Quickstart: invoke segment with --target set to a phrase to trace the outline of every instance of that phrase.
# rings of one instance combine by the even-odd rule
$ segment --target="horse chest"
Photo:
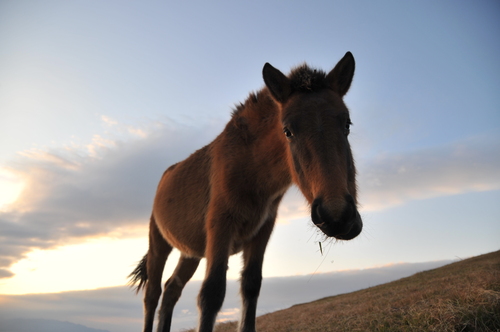
[[[277,209],[282,197],[286,191],[288,187],[286,187],[270,196],[266,199],[261,201],[259,205],[250,205],[246,215],[242,215],[236,220],[237,226],[236,224],[237,242],[243,243],[252,240],[266,223],[274,223],[277,213]]]
[[[244,240],[248,240],[254,237],[262,227],[268,219],[269,213],[269,208],[266,207],[260,214],[256,214],[255,217],[249,220],[245,220],[243,221],[241,229],[239,233],[240,237]]]
[[[236,233],[234,237],[230,254],[234,254],[239,252],[242,250],[244,243],[251,241],[255,237],[266,222],[268,218],[269,213],[263,213],[258,219],[248,220],[240,220],[236,228]]]

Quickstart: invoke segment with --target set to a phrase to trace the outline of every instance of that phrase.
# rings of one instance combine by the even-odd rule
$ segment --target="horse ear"
[[[329,86],[342,97],[346,94],[349,89],[354,75],[355,65],[355,61],[353,56],[351,52],[347,52],[344,56],[330,72],[326,78]]]
[[[263,68],[263,78],[265,83],[275,100],[282,104],[287,100],[291,92],[291,84],[289,79],[280,71],[268,63],[266,63]]]

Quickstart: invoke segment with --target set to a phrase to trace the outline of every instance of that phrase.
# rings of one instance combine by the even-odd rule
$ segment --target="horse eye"
[[[345,133],[347,136],[350,132],[350,127],[352,123],[351,122],[347,122],[345,126]]]
[[[289,138],[293,137],[293,133],[287,128],[285,127],[283,130],[284,133],[287,138]]]

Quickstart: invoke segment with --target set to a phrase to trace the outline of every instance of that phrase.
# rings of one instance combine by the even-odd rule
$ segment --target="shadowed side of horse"
[[[217,314],[223,303],[226,287],[226,273],[229,256],[242,251],[244,263],[241,278],[242,314],[238,330],[246,332],[254,331],[257,301],[261,287],[263,256],[276,219],[278,206],[284,194],[293,182],[297,185],[311,206],[311,220],[327,236],[349,241],[362,231],[362,221],[357,209],[355,167],[348,139],[351,122],[348,110],[342,99],[350,87],[354,73],[355,63],[352,55],[349,51],[328,74],[304,65],[294,68],[287,77],[267,62],[263,68],[264,88],[239,105],[223,131],[213,142],[197,151],[185,160],[168,168],[158,186],[150,222],[149,250],[132,274],[132,283],[138,283],[137,292],[144,287],[144,332],[152,331],[155,312],[162,293],[161,279],[166,260],[174,246],[182,253],[175,271],[165,285],[159,313],[158,331],[170,331],[173,308],[180,296],[183,288],[195,272],[202,257],[207,259],[206,275],[198,299],[200,314],[198,332],[208,332],[213,330]]]

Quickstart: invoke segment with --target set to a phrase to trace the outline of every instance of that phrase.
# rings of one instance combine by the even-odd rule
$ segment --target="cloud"
[[[23,295],[0,295],[0,304],[1,309],[0,320],[11,318],[40,318],[67,321],[99,329],[113,330],[117,331],[117,325],[123,325],[123,331],[139,330],[142,322],[142,301],[128,287],[114,287],[88,291],[77,291],[58,293]]]
[[[8,277],[13,275],[7,268],[34,248],[45,249],[97,236],[107,236],[124,237],[136,234],[137,229],[147,227],[153,198],[157,184],[163,172],[168,166],[185,158],[192,152],[209,142],[217,130],[208,126],[202,130],[169,123],[153,123],[148,128],[139,130],[145,135],[128,135],[118,132],[119,138],[96,136],[91,144],[84,146],[68,146],[57,149],[45,150],[34,150],[22,152],[18,158],[5,167],[11,173],[15,174],[23,183],[23,190],[16,201],[0,211],[0,277]],[[125,132],[131,132],[130,127],[126,127]]]
[[[281,204],[278,211],[277,221],[278,223],[287,224],[292,220],[305,217],[308,218],[310,213],[310,209],[306,199],[304,197],[300,191],[297,186],[292,186],[285,195]]]
[[[36,331],[65,332],[110,332],[105,330],[97,329],[91,329],[79,324],[75,324],[64,321],[51,320],[43,319],[8,319],[1,322],[2,327],[4,331],[29,332],[36,330]]]
[[[108,236],[121,238],[143,234],[147,225],[155,190],[162,173],[170,165],[181,160],[213,139],[220,130],[220,122],[215,125],[202,127],[190,127],[172,123],[150,123],[136,128],[120,125],[108,118],[104,118],[105,126],[114,130],[101,136],[95,136],[90,144],[83,146],[71,145],[53,149],[24,151],[5,168],[23,181],[23,189],[17,201],[0,211],[0,278],[10,277],[13,273],[7,268],[34,249],[46,249],[81,241],[91,237]],[[378,210],[402,204],[408,201],[471,191],[491,190],[500,188],[500,154],[498,141],[482,138],[424,150],[381,156],[374,160],[361,160],[359,170],[360,201],[365,211]],[[283,222],[309,216],[308,207],[298,188],[292,188],[285,198],[279,212],[278,221]]]
[[[140,330],[142,323],[142,294],[136,295],[128,287],[112,287],[86,291],[76,291],[47,294],[17,295],[0,295],[0,320],[8,318],[41,318],[68,321],[99,329],[105,329],[113,332],[118,331],[130,332]],[[260,315],[289,307],[295,304],[307,302],[321,298],[354,291],[399,279],[423,271],[442,266],[452,261],[439,261],[426,263],[398,264],[376,268],[290,277],[268,278],[264,279],[258,306],[258,315]],[[196,299],[202,281],[192,281],[187,284],[174,312],[173,330],[195,327],[198,317]],[[227,286],[226,299],[217,320],[239,320],[240,310],[239,281],[229,280]]]
[[[360,201],[364,211],[376,211],[400,205],[412,200],[426,199],[435,197],[459,194],[476,191],[486,191],[500,189],[500,139],[496,137],[479,137],[442,146],[415,151],[408,151],[401,153],[382,155],[373,160],[364,161],[360,162],[358,180],[360,188]]]
[[[410,201],[450,195],[462,194],[467,192],[496,190],[500,189],[500,137],[485,136],[415,151],[407,151],[399,153],[383,154],[372,159],[362,159],[358,161],[358,172],[359,200],[361,208],[365,212],[382,210],[398,206]],[[284,223],[290,220],[309,217],[309,208],[298,187],[293,187],[287,193],[279,210],[278,221]]]

